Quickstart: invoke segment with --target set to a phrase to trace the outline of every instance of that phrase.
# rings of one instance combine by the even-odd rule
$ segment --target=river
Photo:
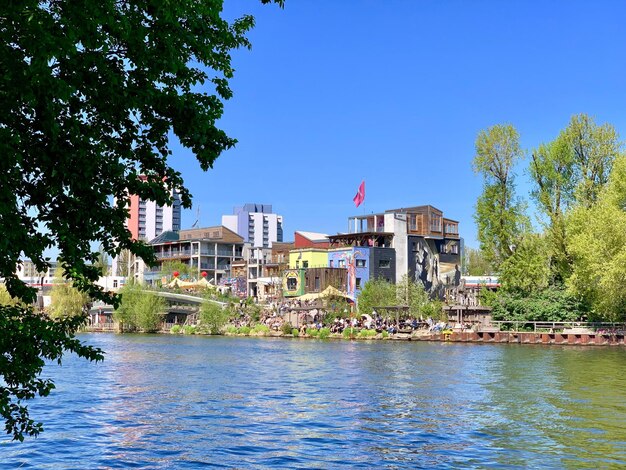
[[[69,356],[62,366],[48,365],[44,373],[58,384],[50,397],[33,401],[30,406],[32,417],[45,423],[45,433],[20,443],[0,438],[0,469],[29,468],[67,469],[102,468],[382,468],[596,468],[626,466],[626,375],[622,373],[626,358],[626,348],[458,344],[416,342],[354,341],[155,335],[84,334],[80,338],[107,351],[105,362],[96,364]]]

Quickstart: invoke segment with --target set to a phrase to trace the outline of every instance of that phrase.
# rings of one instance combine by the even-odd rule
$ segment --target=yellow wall
[[[316,249],[304,249],[300,250],[292,250],[289,254],[289,269],[296,269],[296,261],[300,262],[298,267],[303,267],[305,261],[308,261],[308,267],[324,267],[328,266],[328,253],[326,250]]]

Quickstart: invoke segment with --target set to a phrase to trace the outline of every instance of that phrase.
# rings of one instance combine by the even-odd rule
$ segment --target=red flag
[[[356,207],[360,207],[358,206],[364,201],[365,197],[365,184],[364,180],[363,180],[360,185],[357,193],[353,199],[354,202]]]

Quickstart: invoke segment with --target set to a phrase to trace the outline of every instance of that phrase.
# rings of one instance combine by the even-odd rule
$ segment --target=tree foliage
[[[493,320],[499,320],[525,322],[535,321],[540,322],[555,322],[585,320],[588,309],[586,305],[580,297],[569,292],[563,287],[554,286],[546,288],[534,290],[527,293],[500,291],[496,299],[492,299],[490,303],[493,308]]]
[[[144,289],[140,284],[134,283],[128,283],[120,291],[121,301],[114,313],[114,320],[122,322],[125,329],[136,330],[147,332],[153,332],[159,329],[162,319],[162,315],[165,311],[167,307],[165,300],[161,297],[157,296],[154,292]]]
[[[105,252],[112,256],[126,250],[150,263],[153,259],[152,249],[133,239],[125,224],[130,193],[163,205],[171,203],[171,189],[178,189],[184,207],[190,207],[191,197],[179,172],[168,164],[170,137],[193,151],[203,171],[211,167],[220,153],[237,142],[216,126],[223,113],[223,101],[233,95],[228,83],[232,77],[231,50],[251,46],[245,35],[255,23],[249,14],[230,22],[222,18],[222,1],[198,2],[133,2],[126,0],[82,2],[67,0],[32,0],[24,2],[2,2],[0,9],[0,77],[0,201],[0,273],[11,296],[32,303],[37,294],[17,277],[16,268],[21,259],[30,258],[41,273],[50,265],[44,251],[52,246],[58,248],[66,275],[76,287],[96,298],[116,303],[120,300],[94,285],[100,275],[93,243],[101,243]],[[12,343],[2,341],[0,374],[7,385],[0,386],[0,407],[16,439],[41,429],[28,423],[27,409],[22,405],[17,421],[6,414],[12,401],[48,394],[49,389],[35,386],[40,357],[60,359],[64,347],[92,359],[100,353],[94,349],[79,347],[72,334],[84,318],[68,319],[57,322],[41,317],[36,329],[24,330],[23,323],[33,319],[31,310],[1,307],[0,314],[4,337],[19,335],[24,351],[14,356]],[[20,387],[33,390],[34,394],[17,394]],[[22,331],[30,331],[32,338],[22,335]]]
[[[611,124],[596,125],[592,118],[584,114],[572,116],[569,124],[554,141],[541,145],[532,152],[532,158],[529,170],[534,186],[532,193],[541,214],[551,261],[551,271],[555,282],[563,282],[571,275],[572,259],[568,249],[568,234],[566,228],[566,219],[569,212],[576,206],[591,207],[595,202],[599,193],[606,184],[614,161],[622,148],[616,132]]]
[[[518,293],[522,295],[528,295],[532,293],[547,288],[550,282],[550,260],[544,236],[535,234],[526,234],[519,242],[513,254],[502,263],[499,278],[504,290]]]
[[[161,269],[161,273],[166,276],[172,276],[174,272],[178,272],[180,276],[187,276],[191,274],[191,269],[189,265],[184,263],[180,261],[173,261],[169,260],[169,261],[164,262]]]
[[[50,314],[51,318],[62,318],[70,316],[78,316],[83,314],[83,309],[90,299],[85,293],[80,291],[72,285],[71,281],[66,282],[63,278],[61,269],[57,269],[55,276],[55,283],[50,293],[51,297]]]
[[[199,316],[201,326],[207,329],[210,334],[219,334],[228,321],[232,313],[226,308],[222,308],[219,304],[205,300],[201,306]]]
[[[484,276],[492,274],[493,270],[480,249],[476,249],[467,247],[464,251],[465,261],[464,265],[465,274],[472,276]]]
[[[615,321],[626,321],[626,244],[626,157],[622,156],[617,159],[608,184],[599,195],[597,203],[589,207],[582,205],[576,208],[569,219],[568,224],[570,235],[569,249],[573,257],[573,272],[567,283],[571,291],[584,297],[592,307],[593,318]]]
[[[409,306],[408,314],[416,318],[425,315],[429,315],[431,311],[441,307],[440,303],[430,301],[427,293],[419,282],[414,281],[405,275],[400,282],[394,285],[383,279],[372,279],[366,282],[358,297],[358,305],[359,313],[366,314],[372,314],[376,307]]]
[[[476,204],[475,218],[478,228],[478,238],[482,253],[491,266],[497,271],[503,261],[507,259],[513,252],[519,236],[528,229],[528,220],[524,213],[524,205],[515,197],[514,166],[523,156],[519,141],[519,135],[512,125],[496,125],[480,132],[476,141],[476,155],[473,161],[473,170],[483,176],[483,191]]]

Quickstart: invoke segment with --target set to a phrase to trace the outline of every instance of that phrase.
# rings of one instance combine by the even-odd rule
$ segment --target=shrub
[[[191,335],[196,333],[196,327],[191,325],[184,325],[182,329],[184,335]]]
[[[299,335],[299,330],[297,328],[293,328],[291,333],[294,337],[298,337]]]
[[[201,306],[199,316],[201,324],[207,329],[210,334],[219,334],[221,330],[228,321],[230,316],[230,310],[223,308],[218,304],[208,301],[204,301]]]
[[[389,335],[388,331],[384,330],[382,332],[382,337],[384,338],[388,338],[389,336]]]
[[[286,322],[282,324],[281,329],[282,333],[285,335],[291,334],[293,328],[291,324],[292,323]]]
[[[373,338],[377,334],[375,330],[363,329],[359,331],[358,336],[359,338],[364,339],[369,339]]]
[[[267,325],[261,324],[256,324],[251,331],[255,334],[263,335],[264,336],[270,333],[270,329]]]
[[[351,338],[357,335],[358,334],[358,330],[357,328],[347,327],[343,330],[342,335],[343,337],[347,339]]]
[[[173,325],[170,330],[170,333],[174,334],[178,334],[180,333],[182,329],[180,325]]]
[[[238,334],[245,335],[249,335],[251,330],[251,328],[247,326],[243,326],[238,329]]]
[[[238,330],[237,327],[236,327],[232,325],[228,325],[226,329],[226,333],[231,334],[237,334]]]
[[[323,328],[319,330],[319,336],[318,334],[319,339],[327,339],[330,335],[330,329],[328,328]]]
[[[306,333],[312,337],[318,337],[319,333],[319,330],[316,328],[310,328],[306,330]]]

